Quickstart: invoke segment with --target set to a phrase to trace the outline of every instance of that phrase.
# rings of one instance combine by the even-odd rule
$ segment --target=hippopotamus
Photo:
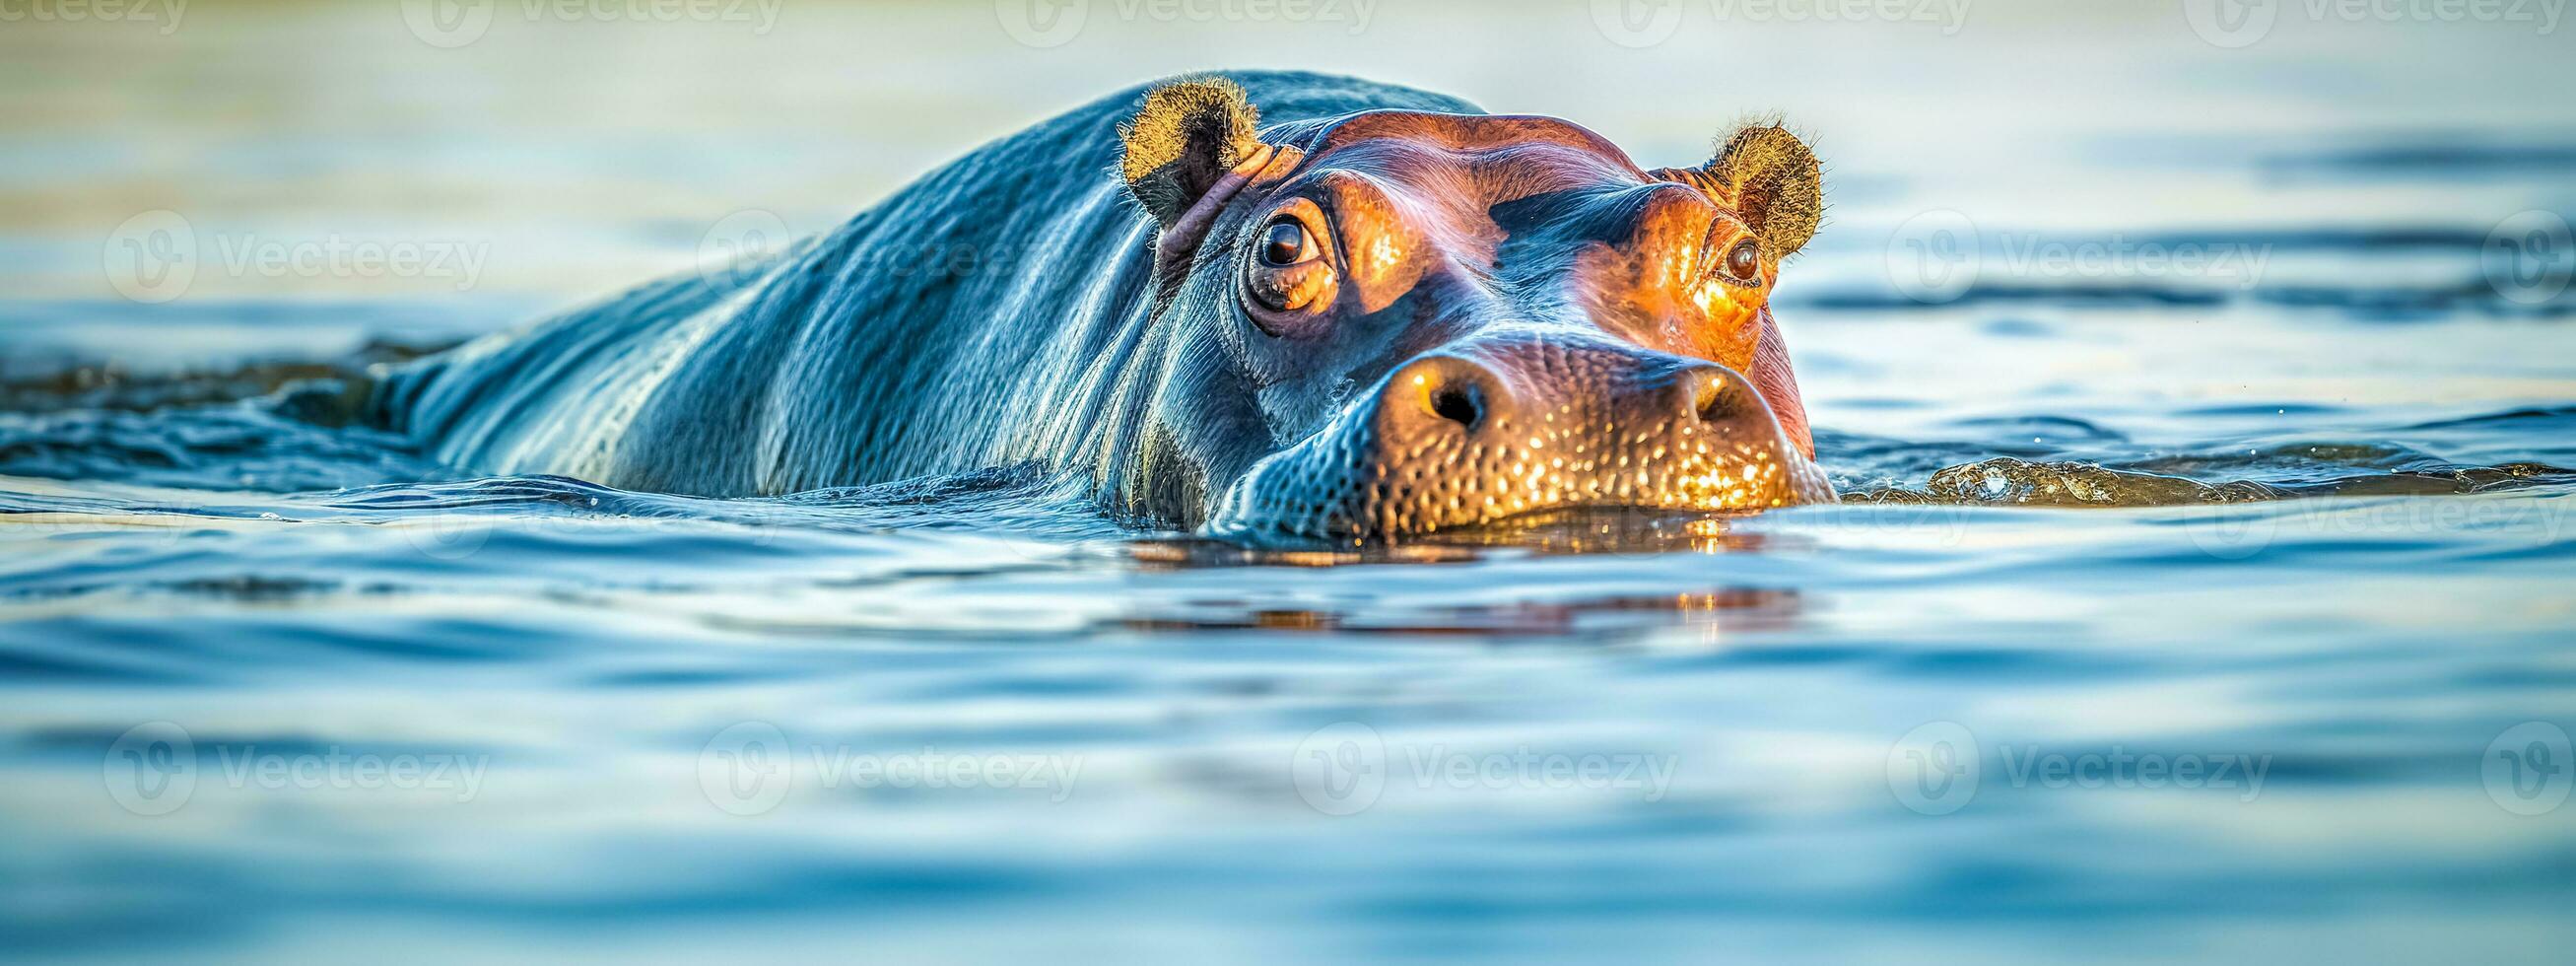
[[[1551,116],[1489,114],[1462,100],[1404,87],[1300,72],[1239,72],[1178,78],[1119,92],[972,151],[822,236],[796,243],[746,271],[687,273],[418,362],[379,381],[375,411],[442,462],[483,472],[559,474],[626,489],[712,496],[772,495],[1027,465],[1078,484],[1109,513],[1212,533],[1377,542],[1484,525],[1539,511],[1606,506],[1745,511],[1832,499],[1769,298],[1781,267],[1816,231],[1822,208],[1820,167],[1805,143],[1775,123],[1743,126],[1697,166],[1645,169],[1597,133]]]

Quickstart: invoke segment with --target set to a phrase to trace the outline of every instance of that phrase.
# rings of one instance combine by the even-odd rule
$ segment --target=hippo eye
[[[1318,206],[1303,198],[1289,200],[1262,225],[1243,258],[1240,280],[1241,303],[1251,323],[1270,336],[1313,335],[1328,330],[1319,324],[1334,304],[1338,291],[1338,273],[1326,218]]]
[[[1724,272],[1734,279],[1751,282],[1759,278],[1760,258],[1757,244],[1753,240],[1748,239],[1737,242],[1727,253],[1724,264]]]
[[[1316,257],[1317,251],[1312,238],[1301,223],[1292,219],[1275,222],[1264,231],[1260,247],[1261,258],[1264,264],[1273,267],[1285,267],[1295,265]]]

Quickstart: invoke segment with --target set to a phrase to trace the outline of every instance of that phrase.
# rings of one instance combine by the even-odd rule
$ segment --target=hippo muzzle
[[[1263,130],[1242,90],[1215,78],[1151,91],[1126,131],[1130,193],[1158,221],[1156,318],[1162,332],[1205,336],[1156,413],[1162,437],[1200,469],[1204,530],[1223,535],[1375,540],[1472,527],[1543,511],[1607,507],[1749,512],[1831,499],[1769,301],[1781,262],[1811,238],[1821,210],[1819,166],[1800,140],[1774,124],[1740,129],[1701,167],[1645,170],[1600,136],[1559,118],[1385,110]]]
[[[1392,540],[1564,509],[1615,507],[1733,512],[1830,499],[1771,300],[1785,263],[1813,236],[1823,212],[1821,167],[1801,139],[1775,123],[1743,124],[1692,167],[1645,168],[1602,136],[1564,118],[1484,112],[1456,97],[1294,71],[1177,78],[1114,95],[985,146],[913,183],[836,230],[734,273],[689,272],[388,373],[369,408],[384,429],[409,436],[441,462],[491,473],[568,475],[630,489],[714,496],[777,495],[1029,466],[1082,490],[1107,513],[1140,526],[1299,539]]]
[[[1528,332],[1446,346],[1401,365],[1307,440],[1261,460],[1220,502],[1208,528],[1223,535],[1375,539],[1477,526],[1524,514],[1571,508],[1632,507],[1706,511],[1747,511],[1834,500],[1824,473],[1794,443],[1750,380],[1725,366],[1565,332]]]

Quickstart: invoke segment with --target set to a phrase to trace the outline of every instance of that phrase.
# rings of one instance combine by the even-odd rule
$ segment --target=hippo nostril
[[[1462,385],[1453,383],[1439,387],[1430,396],[1430,406],[1435,415],[1458,424],[1471,431],[1477,427],[1482,417],[1482,406],[1475,388],[1472,384]]]
[[[1390,377],[1379,411],[1401,424],[1419,430],[1448,431],[1444,428],[1452,424],[1471,434],[1500,418],[1508,402],[1492,373],[1476,363],[1455,357],[1431,356],[1415,359]]]

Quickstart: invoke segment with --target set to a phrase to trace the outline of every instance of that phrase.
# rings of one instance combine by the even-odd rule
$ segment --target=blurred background
[[[1015,0],[951,3],[818,3],[807,0],[514,0],[327,3],[143,0],[107,7],[25,0],[0,22],[1,277],[22,337],[48,327],[53,302],[97,300],[77,331],[45,331],[43,342],[119,341],[124,366],[150,366],[167,346],[316,349],[298,311],[363,300],[377,332],[435,342],[609,294],[645,279],[823,230],[968,148],[1129,84],[1197,69],[1259,66],[1345,72],[1461,95],[1492,110],[1564,115],[1609,136],[1646,166],[1696,163],[1737,120],[1777,114],[1813,141],[1829,168],[1827,229],[1782,282],[1782,304],[1947,306],[1964,298],[2067,294],[2109,306],[2234,298],[2400,314],[2564,312],[2537,286],[2495,298],[2487,275],[2563,276],[2571,257],[2563,240],[2576,105],[2558,96],[2571,44],[2548,0],[2458,12],[2438,3],[2315,4],[2238,0],[2082,5],[1965,0],[1573,0],[1455,4],[1398,0]],[[162,321],[244,301],[278,306],[268,322],[136,339],[99,316],[138,304]]]
[[[2492,19],[2412,17],[2403,3],[2348,7],[2250,0],[2065,5],[1987,0],[1553,0],[1459,4],[1404,0],[1018,0],[941,3],[750,0],[426,0],[350,3],[133,0],[116,20],[53,0],[22,0],[0,27],[0,119],[10,146],[0,210],[8,291],[24,298],[110,297],[101,249],[128,218],[157,209],[180,213],[210,249],[216,237],[470,244],[487,256],[476,275],[303,276],[200,266],[190,297],[520,299],[542,304],[599,294],[690,263],[705,233],[734,212],[769,211],[798,233],[821,230],[970,147],[1130,84],[1190,70],[1261,67],[1342,72],[1460,95],[1496,111],[1559,114],[1602,132],[1649,166],[1695,163],[1735,120],[1775,112],[1812,139],[1831,168],[1834,239],[1864,248],[1933,200],[1994,231],[2114,224],[2139,237],[2172,230],[2343,229],[2393,225],[2483,231],[2530,205],[2509,181],[2565,175],[2576,106],[2561,96],[2570,44],[2544,0],[2501,4]],[[2339,189],[2357,175],[2379,178],[2365,205]]]

